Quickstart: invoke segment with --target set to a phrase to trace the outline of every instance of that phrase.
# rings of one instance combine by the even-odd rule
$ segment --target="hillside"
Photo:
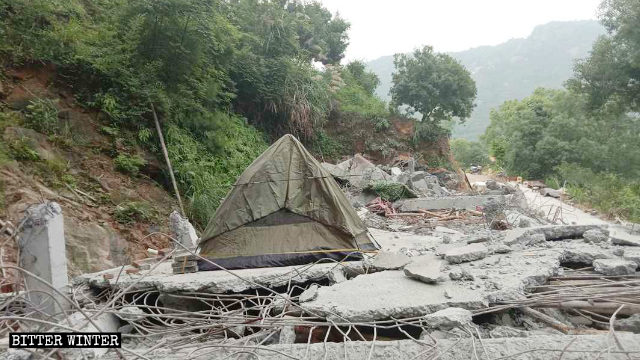
[[[553,22],[536,27],[528,38],[520,39],[513,39],[497,46],[484,46],[450,54],[470,70],[478,88],[477,108],[465,125],[456,127],[452,136],[476,140],[484,131],[489,123],[489,114],[491,109],[498,106],[506,100],[522,98],[529,95],[536,87],[560,88],[563,82],[571,76],[574,60],[586,56],[596,38],[605,32],[603,28],[597,21],[585,20],[587,21]],[[393,71],[393,55],[382,57],[367,63],[368,68],[380,77],[380,85],[375,92],[384,99],[389,99],[388,93],[391,86],[391,75]]]

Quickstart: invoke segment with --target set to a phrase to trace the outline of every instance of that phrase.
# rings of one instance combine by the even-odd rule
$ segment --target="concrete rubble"
[[[602,274],[611,276],[620,275],[633,275],[638,267],[638,264],[632,261],[620,259],[597,259],[593,261],[593,266],[595,271]]]
[[[74,278],[73,287],[90,293],[83,306],[94,312],[107,300],[95,294],[113,294],[126,289],[127,294],[100,317],[108,330],[125,332],[125,346],[150,358],[235,358],[378,359],[427,357],[445,359],[550,358],[587,359],[608,350],[612,359],[640,356],[640,325],[640,306],[630,302],[620,309],[620,301],[639,296],[640,236],[635,230],[593,219],[564,224],[552,224],[517,186],[488,179],[475,187],[481,193],[462,194],[455,189],[442,187],[443,181],[427,169],[396,166],[380,167],[358,155],[336,165],[323,163],[330,173],[345,185],[351,199],[361,203],[358,212],[381,250],[363,254],[362,261],[325,261],[297,266],[174,274],[170,261],[160,263],[153,257],[145,268],[120,267]],[[395,213],[388,216],[375,215],[364,207],[362,189],[373,181],[398,181],[423,196],[392,203]],[[176,240],[193,250],[198,237],[188,221],[174,212],[169,221]],[[193,329],[210,335],[199,344],[177,346],[174,350],[154,344],[196,334]],[[614,325],[622,348],[611,341],[607,332],[610,316],[618,310]],[[561,201],[551,189],[542,189],[551,201]],[[91,354],[95,357],[117,358],[113,351]]]

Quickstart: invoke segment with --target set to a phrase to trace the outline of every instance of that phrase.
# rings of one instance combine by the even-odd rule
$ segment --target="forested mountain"
[[[520,39],[513,39],[497,46],[484,46],[450,54],[459,61],[470,71],[478,89],[477,105],[470,119],[463,125],[457,125],[452,136],[476,140],[488,126],[490,110],[511,99],[518,99],[528,96],[536,87],[559,88],[572,74],[574,59],[586,57],[593,43],[599,35],[604,34],[604,29],[598,21],[585,20],[587,21],[553,22],[536,27],[528,38]],[[380,77],[380,84],[376,90],[377,94],[384,99],[389,100],[389,90],[391,86],[391,75],[393,71],[393,55],[382,57],[367,63],[368,68]]]

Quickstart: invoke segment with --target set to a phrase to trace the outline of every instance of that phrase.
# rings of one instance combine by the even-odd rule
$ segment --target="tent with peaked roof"
[[[323,258],[330,258],[338,260],[360,258],[362,252],[377,249],[365,226],[329,172],[291,135],[285,135],[272,145],[251,164],[240,176],[210,221],[199,243],[200,255],[227,269],[281,266],[308,263]],[[207,262],[201,260],[198,267],[202,270],[214,270],[219,268]]]

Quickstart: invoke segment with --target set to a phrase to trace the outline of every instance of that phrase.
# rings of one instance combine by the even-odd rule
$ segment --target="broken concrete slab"
[[[430,285],[408,278],[400,271],[385,271],[371,274],[364,274],[345,282],[331,286],[319,288],[317,298],[309,302],[302,304],[303,308],[315,314],[321,314],[335,321],[347,320],[352,321],[366,321],[418,316],[429,314],[448,307],[460,307],[470,309],[479,309],[489,305],[479,292],[464,285],[451,282],[446,282]],[[444,297],[445,290],[452,298]]]
[[[380,246],[382,251],[389,252],[402,252],[409,249],[419,252],[427,252],[442,243],[442,238],[433,236],[424,235],[420,235],[404,232],[394,232],[373,228],[369,228],[370,233],[372,236]]]
[[[468,262],[478,260],[483,258],[488,255],[488,250],[486,246],[482,244],[475,243],[461,247],[451,249],[444,252],[444,259],[451,264],[458,264],[464,262]]]
[[[412,259],[405,255],[401,253],[385,252],[379,252],[373,259],[371,263],[370,268],[374,271],[395,270],[400,269],[404,267],[412,261]]]
[[[542,196],[546,196],[556,198],[560,198],[562,194],[562,191],[546,187],[540,189],[539,192]]]
[[[472,320],[472,314],[470,310],[454,307],[450,307],[425,316],[424,318],[427,324],[431,328],[446,330],[449,330],[458,327],[463,327],[470,324]]]
[[[479,195],[475,196],[457,196],[435,197],[430,197],[410,199],[405,199],[397,201],[394,206],[398,207],[400,212],[416,212],[421,209],[430,210],[448,209],[469,210],[476,210],[476,207],[483,206],[492,201],[496,201],[499,203],[506,204],[512,196],[510,195]]]
[[[601,248],[589,247],[583,246],[585,247],[579,247],[567,248],[562,252],[561,261],[562,264],[576,265],[578,264],[582,265],[589,266],[597,259],[603,259],[612,258],[611,254]]]
[[[528,228],[521,228],[508,230],[503,242],[508,245],[528,242],[533,234],[543,234],[548,242],[549,241],[568,239],[582,238],[584,233],[589,230],[597,229],[601,229],[602,225],[547,225]]]
[[[307,265],[267,268],[245,269],[225,271],[208,271],[185,274],[173,274],[170,261],[162,263],[154,270],[142,270],[137,274],[131,274],[121,273],[116,283],[117,276],[120,272],[121,267],[90,274],[81,275],[73,280],[77,284],[84,283],[96,288],[104,288],[108,287],[121,289],[133,284],[132,290],[147,289],[151,288],[161,292],[174,293],[185,291],[199,291],[215,293],[239,292],[262,287],[275,288],[292,284],[299,284],[327,279],[333,271],[344,271],[352,273],[363,273],[364,269],[361,260],[336,264],[332,262]],[[113,278],[105,279],[103,274],[111,274]]]
[[[440,258],[434,255],[428,256],[424,256],[414,257],[411,263],[404,267],[404,273],[407,277],[421,281],[428,284],[433,284],[445,281],[446,279],[446,274],[442,272],[442,270],[444,263]]]
[[[602,274],[610,276],[623,275],[630,275],[635,274],[635,271],[639,264],[629,260],[619,259],[598,259],[593,261],[593,266],[595,271]]]
[[[632,234],[623,229],[619,227],[613,227],[610,232],[611,243],[619,245],[632,246],[640,246],[640,235]]]

